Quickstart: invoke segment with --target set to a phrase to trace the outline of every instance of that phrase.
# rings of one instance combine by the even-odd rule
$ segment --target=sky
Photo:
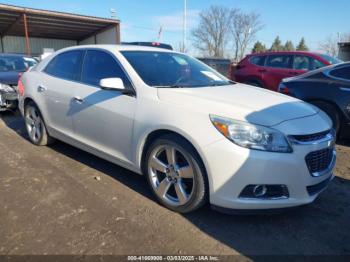
[[[283,43],[288,40],[293,41],[296,45],[304,36],[307,44],[311,50],[317,51],[320,43],[330,36],[336,37],[338,33],[343,34],[350,32],[349,14],[350,0],[187,0],[188,40],[190,52],[197,53],[191,44],[191,29],[197,26],[199,13],[213,5],[221,5],[226,7],[239,8],[246,12],[255,12],[261,15],[261,20],[264,26],[255,39],[262,42],[269,48],[278,34]],[[182,28],[183,6],[184,0],[84,0],[62,0],[58,1],[38,0],[4,0],[0,3],[29,7],[103,17],[111,17],[111,9],[115,9],[117,18],[121,20],[121,41],[157,41],[159,29],[163,28],[161,41],[172,44],[175,49],[179,47],[183,37]]]

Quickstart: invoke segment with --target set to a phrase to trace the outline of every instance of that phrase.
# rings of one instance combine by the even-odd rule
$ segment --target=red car
[[[292,52],[270,52],[247,55],[231,72],[231,76],[232,80],[239,82],[261,87],[275,91],[277,91],[280,83],[282,79],[302,74],[310,70],[316,69],[333,64],[340,63],[342,61],[330,56],[322,54],[308,52],[294,51]]]

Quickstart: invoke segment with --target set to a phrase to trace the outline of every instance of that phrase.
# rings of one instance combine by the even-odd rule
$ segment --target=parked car
[[[155,42],[124,42],[121,44],[126,45],[135,45],[142,46],[155,47],[171,50],[173,50],[173,47],[171,45],[163,43]]]
[[[193,211],[209,201],[214,208],[221,210],[256,210],[275,209],[303,205],[313,201],[332,179],[332,172],[335,162],[334,138],[332,132],[332,122],[326,114],[314,107],[297,99],[254,87],[230,82],[208,66],[187,55],[167,50],[140,46],[91,45],[67,48],[59,51],[22,76],[19,83],[19,108],[25,119],[25,124],[30,140],[36,145],[48,145],[55,138],[66,142],[147,177],[151,190],[160,203],[172,210],[183,213]]]
[[[3,111],[16,108],[17,104],[17,96],[16,89],[18,81],[20,75],[38,62],[33,58],[21,55],[13,54],[0,54],[0,111]]]
[[[199,60],[208,65],[224,76],[230,78],[231,72],[231,61],[230,59],[212,58],[196,58]]]
[[[339,136],[339,137],[350,138],[350,62],[346,63],[343,63],[327,67],[296,77],[284,79],[279,86],[279,92],[292,96],[310,103],[318,107],[328,114],[328,116],[332,119],[334,128]]]
[[[327,55],[315,53],[293,51],[295,52],[271,52],[248,55],[240,62],[232,72],[232,79],[239,82],[261,87],[275,91],[277,91],[279,84],[282,79],[302,74],[310,70],[314,70],[328,65],[340,63],[342,61]]]

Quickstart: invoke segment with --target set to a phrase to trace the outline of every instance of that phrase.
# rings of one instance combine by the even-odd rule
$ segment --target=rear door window
[[[84,51],[82,50],[76,50],[72,51],[68,51],[60,54],[53,58],[46,67],[44,71],[45,72],[51,75],[56,77],[61,78],[68,80],[78,81],[80,79],[81,69]]]
[[[290,55],[269,55],[266,64],[266,66],[270,67],[279,68],[283,69],[292,68],[292,56]]]
[[[123,70],[113,56],[103,51],[95,50],[88,50],[85,57],[84,62],[82,73],[82,82],[91,85],[95,86],[99,86],[100,80],[106,78],[121,78],[126,88],[131,88],[131,84]]]
[[[266,56],[252,56],[254,57],[250,58],[250,62],[255,65],[260,66],[264,66],[266,58]]]
[[[293,69],[298,70],[307,70],[311,69],[311,62],[309,57],[302,55],[296,55],[294,56]]]

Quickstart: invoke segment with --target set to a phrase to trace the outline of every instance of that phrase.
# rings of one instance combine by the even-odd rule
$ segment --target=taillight
[[[17,89],[20,96],[24,96],[25,90],[24,86],[21,80],[21,77],[18,81],[18,84]]]
[[[287,95],[291,95],[290,94],[288,87],[283,83],[280,83],[278,90],[279,92]]]

